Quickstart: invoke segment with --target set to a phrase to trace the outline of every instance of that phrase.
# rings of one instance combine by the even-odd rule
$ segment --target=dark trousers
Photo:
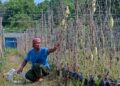
[[[33,82],[38,81],[40,77],[41,77],[45,76],[49,74],[49,69],[45,67],[44,66],[39,64],[40,63],[35,63],[37,64],[34,64],[32,68],[25,74],[25,77],[29,80]]]

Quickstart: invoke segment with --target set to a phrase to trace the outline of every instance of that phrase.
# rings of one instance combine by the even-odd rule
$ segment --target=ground
[[[72,79],[64,80],[62,77],[58,76],[57,75],[57,74],[55,70],[51,72],[49,76],[45,77],[44,77],[43,81],[40,81],[33,83],[16,84],[11,83],[6,80],[6,78],[5,73],[6,73],[11,69],[13,68],[17,70],[18,69],[20,65],[23,60],[23,57],[25,56],[21,56],[15,51],[13,49],[12,53],[11,50],[8,52],[6,52],[5,56],[1,58],[0,59],[0,86],[80,86],[78,85],[74,85],[72,84],[77,84],[77,81],[71,80]],[[92,73],[94,73],[94,70],[96,70],[96,75],[104,76],[107,73],[105,72],[100,72],[103,71],[110,71],[109,76],[108,78],[112,79],[116,79],[120,77],[120,69],[119,71],[120,66],[120,62],[119,60],[115,58],[110,61],[109,58],[102,59],[98,60],[96,59],[93,61],[89,60],[91,59],[85,58],[81,61],[85,63],[84,66],[85,64],[84,68],[81,66],[82,73],[84,73],[83,76],[83,78],[88,78],[88,76],[85,77],[85,74]],[[30,64],[28,63],[24,69],[24,73],[30,68]],[[113,56],[115,57],[119,56],[120,53],[118,52],[117,56]],[[109,57],[109,56],[108,52],[105,57]],[[67,85],[65,85],[66,83],[67,81]],[[70,59],[66,60],[69,61],[69,60]],[[1,65],[2,63],[2,67]],[[108,69],[109,67],[109,70]]]
[[[1,82],[0,86],[59,86],[58,83],[59,85],[59,80],[54,78],[53,79],[49,78],[50,76],[50,75],[46,77],[44,77],[42,81],[40,81],[33,83],[15,84],[12,83],[7,81],[6,78],[5,72],[6,73],[12,68],[16,69],[17,70],[20,65],[21,61],[22,63],[23,57],[17,56],[19,55],[15,55],[9,54],[11,55],[7,55],[5,58],[5,62],[2,68],[0,76],[2,77],[0,80],[0,84]],[[28,63],[25,68],[23,72],[24,72],[28,71],[26,70],[30,68],[30,64]]]

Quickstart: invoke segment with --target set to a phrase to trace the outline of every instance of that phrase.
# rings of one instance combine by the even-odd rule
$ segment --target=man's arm
[[[19,69],[17,71],[18,74],[22,72],[24,67],[26,66],[27,62],[28,61],[24,60],[21,65]]]
[[[48,54],[55,52],[59,47],[61,45],[58,43],[56,43],[53,48],[48,49]]]

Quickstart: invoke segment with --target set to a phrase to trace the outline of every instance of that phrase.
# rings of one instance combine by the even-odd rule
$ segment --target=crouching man
[[[49,54],[54,52],[55,51],[59,48],[59,43],[56,43],[53,48],[47,49],[49,48],[43,47],[41,47],[40,43],[41,45],[41,39],[39,38],[34,38],[32,41],[33,49],[32,49],[28,52],[26,57],[22,63],[20,67],[17,71],[18,74],[22,72],[24,67],[26,66],[27,62],[31,62],[32,64],[31,69],[27,71],[27,73],[25,75],[26,79],[27,79],[33,82],[38,81],[39,81],[39,79],[49,74],[50,67],[48,61],[48,56]]]

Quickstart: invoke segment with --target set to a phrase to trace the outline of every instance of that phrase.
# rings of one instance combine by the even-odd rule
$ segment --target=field
[[[29,2],[26,0],[8,0],[4,3],[1,2],[4,0],[0,0],[0,78],[0,86],[104,86],[99,84],[103,83],[104,84],[108,83],[112,86],[117,86],[117,84],[120,84],[120,0],[44,0],[40,4],[35,4],[34,0],[29,0]],[[40,81],[33,83],[14,84],[6,80],[6,73],[13,68],[17,70],[25,57],[27,53],[32,47],[32,40],[35,36],[41,38],[41,47],[46,47],[50,48],[54,47],[55,42],[60,44],[60,48],[53,53],[49,54],[49,61],[52,70],[48,76],[44,77],[43,81]],[[23,72],[26,73],[31,66],[29,62],[25,68],[24,68]]]
[[[5,53],[5,57],[2,57],[1,71],[0,74],[1,78],[0,79],[0,84],[1,82],[0,86],[74,86],[75,83],[73,82],[77,82],[80,83],[78,81],[73,79],[69,79],[65,80],[61,75],[57,75],[56,68],[54,68],[54,69],[49,76],[45,77],[43,81],[41,81],[33,83],[16,84],[14,84],[10,82],[9,83],[6,79],[5,73],[9,71],[11,68],[18,69],[19,66],[23,59],[23,57],[21,57],[17,51],[18,50],[12,49],[7,49]],[[81,72],[83,76],[84,79],[87,78],[85,79],[89,78],[90,75],[94,76],[94,79],[97,79],[97,76],[100,76],[102,78],[106,77],[106,73],[110,72],[109,73],[107,76],[108,79],[114,79],[112,80],[119,78],[120,78],[120,69],[119,71],[120,62],[119,60],[115,55],[113,59],[106,58],[110,56],[109,55],[107,52],[102,56],[106,56],[98,59],[96,56],[95,58],[86,56],[82,56],[82,53],[79,53],[82,58],[80,59],[78,58],[79,61],[77,61],[81,63],[80,64],[76,66],[73,66],[76,68],[74,68],[76,72],[80,73]],[[72,66],[74,65],[70,64],[70,60],[71,61],[68,56],[67,58],[66,56],[61,58],[62,60],[61,64],[65,64],[66,61],[68,66],[71,65],[69,68],[70,71],[74,71],[71,69],[73,68]],[[25,72],[30,68],[30,64],[29,64],[25,67],[24,72]],[[116,54],[118,57],[120,53],[118,52],[116,52]],[[54,59],[51,56],[53,55],[50,55],[51,59]],[[79,86],[79,84],[77,85],[76,83],[76,86]],[[51,64],[52,61],[50,60],[51,65],[52,63]],[[82,82],[81,86],[82,86],[83,82]],[[53,64],[54,62],[55,62],[54,60]]]

